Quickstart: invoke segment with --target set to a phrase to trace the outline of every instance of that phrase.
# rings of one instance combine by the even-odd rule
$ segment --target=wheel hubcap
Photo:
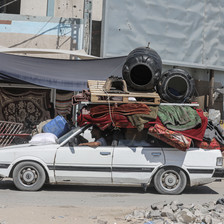
[[[31,185],[35,183],[37,181],[38,177],[38,173],[35,169],[30,167],[25,167],[27,168],[23,168],[20,173],[20,180],[23,185]]]
[[[35,178],[35,176],[33,172],[31,171],[26,171],[23,175],[24,182],[25,180],[27,183],[32,182]]]
[[[160,182],[162,187],[167,190],[173,190],[177,188],[180,184],[180,177],[178,173],[174,171],[166,171],[166,173],[165,171],[161,177]]]

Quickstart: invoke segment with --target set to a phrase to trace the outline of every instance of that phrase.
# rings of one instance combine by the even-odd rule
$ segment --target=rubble
[[[206,224],[224,224],[224,203],[220,203],[220,199],[217,201],[200,204],[184,204],[177,201],[173,201],[169,203],[165,202],[160,202],[152,204],[150,207],[143,210],[135,210],[131,213],[126,215],[125,218],[126,222],[132,224],[138,223],[147,224]]]

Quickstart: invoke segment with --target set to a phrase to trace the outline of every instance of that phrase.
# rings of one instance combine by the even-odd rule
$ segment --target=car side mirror
[[[77,145],[78,145],[77,142],[77,138],[73,138],[68,141],[68,145],[71,147],[73,147]]]

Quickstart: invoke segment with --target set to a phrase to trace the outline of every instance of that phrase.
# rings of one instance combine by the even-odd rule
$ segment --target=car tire
[[[154,50],[150,48],[146,47],[141,47],[135,49],[128,54],[126,61],[123,66],[122,71],[123,78],[126,82],[128,87],[130,87],[132,92],[133,91],[142,91],[147,92],[154,91],[154,88],[157,84],[160,78],[162,69],[162,62],[161,58],[158,53]]]
[[[159,94],[162,99],[170,103],[185,103],[189,102],[195,91],[195,85],[193,77],[186,71],[182,69],[178,69],[176,68],[174,69],[170,69],[166,71],[163,73],[157,86],[157,89]]]
[[[187,179],[186,175],[181,169],[173,167],[165,167],[167,168],[162,168],[158,170],[154,177],[154,186],[158,193],[162,194],[177,195],[182,193],[185,188],[187,184]]]
[[[36,191],[40,189],[44,184],[46,179],[46,175],[44,170],[42,166],[35,162],[28,161],[26,162],[22,162],[16,165],[16,166],[13,171],[13,181],[15,185],[19,190],[26,191]]]

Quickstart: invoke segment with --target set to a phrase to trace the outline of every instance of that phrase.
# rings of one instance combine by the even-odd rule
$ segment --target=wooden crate
[[[150,105],[159,105],[160,103],[160,98],[158,94],[154,92],[153,93],[141,92],[137,92],[117,93],[106,93],[103,88],[106,81],[90,80],[88,80],[88,86],[90,90],[91,96],[91,102],[96,103],[109,103],[107,102],[114,103],[142,103]]]

